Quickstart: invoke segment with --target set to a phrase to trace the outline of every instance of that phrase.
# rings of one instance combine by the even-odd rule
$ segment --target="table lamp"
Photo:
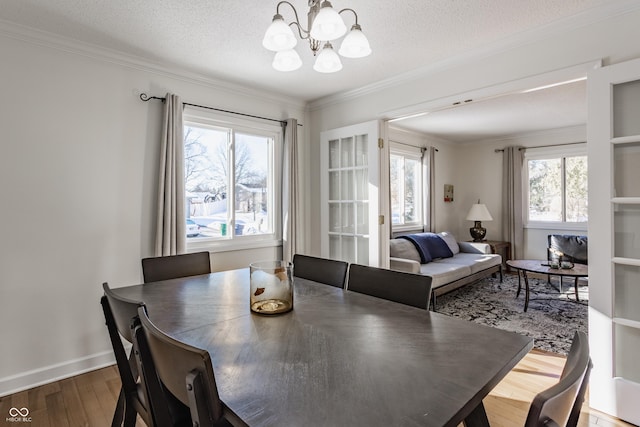
[[[474,242],[478,242],[483,241],[486,234],[486,228],[482,227],[481,221],[492,221],[493,219],[486,206],[486,205],[480,203],[479,199],[477,204],[473,204],[465,220],[475,221],[474,226],[470,229],[470,233],[472,237]]]

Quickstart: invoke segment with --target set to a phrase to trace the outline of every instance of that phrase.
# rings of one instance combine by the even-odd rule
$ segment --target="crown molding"
[[[550,38],[609,19],[613,17],[635,11],[640,9],[640,2],[636,0],[626,0],[619,2],[612,2],[582,12],[576,15],[565,18],[559,19],[543,26],[521,32],[482,47],[473,49],[432,64],[359,88],[341,93],[327,96],[309,102],[308,110],[313,111],[344,102],[414,81],[441,72],[524,46],[533,42]]]
[[[70,38],[0,19],[0,35],[31,44],[58,50],[125,67],[162,76],[227,92],[235,95],[239,94],[279,105],[285,105],[289,108],[305,111],[306,104],[303,100],[284,96],[278,93],[269,92],[218,79],[182,68],[174,64],[151,60],[128,54],[123,52]],[[149,94],[159,96],[164,96],[164,94]]]

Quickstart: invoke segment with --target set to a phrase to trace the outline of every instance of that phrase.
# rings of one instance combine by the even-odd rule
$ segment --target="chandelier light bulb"
[[[297,44],[297,40],[292,30],[285,22],[282,16],[277,13],[273,18],[272,22],[265,33],[263,40],[263,45],[266,49],[277,52],[285,50],[292,49]]]
[[[302,61],[297,52],[293,49],[287,49],[289,50],[280,51],[276,53],[272,64],[273,68],[279,71],[292,71],[296,70],[302,66]]]
[[[333,49],[332,45],[328,41],[324,46],[320,53],[319,53],[314,65],[314,70],[323,73],[331,73],[339,71],[342,69],[342,64],[338,55]]]
[[[360,26],[356,24],[352,26],[351,30],[344,39],[339,50],[339,54],[344,57],[351,58],[361,58],[369,55],[372,51],[366,37],[362,32]]]
[[[346,33],[347,29],[341,16],[333,8],[329,1],[326,0],[321,3],[321,8],[313,22],[310,33],[311,37],[320,41],[328,41],[336,39],[342,36]]]

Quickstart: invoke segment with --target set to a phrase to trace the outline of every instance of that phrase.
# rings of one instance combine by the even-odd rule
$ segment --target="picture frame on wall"
[[[444,202],[453,202],[454,198],[454,186],[450,184],[445,184],[444,187]]]

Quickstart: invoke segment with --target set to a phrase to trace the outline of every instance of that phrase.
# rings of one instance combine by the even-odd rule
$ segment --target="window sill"
[[[205,239],[198,241],[187,241],[187,252],[209,251],[212,252],[226,252],[253,249],[282,246],[282,241],[274,239],[270,236],[263,237],[238,237],[232,240],[218,239]]]
[[[533,229],[556,230],[581,231],[586,233],[588,228],[588,223],[579,223],[557,222],[531,222],[524,225],[524,229]]]

